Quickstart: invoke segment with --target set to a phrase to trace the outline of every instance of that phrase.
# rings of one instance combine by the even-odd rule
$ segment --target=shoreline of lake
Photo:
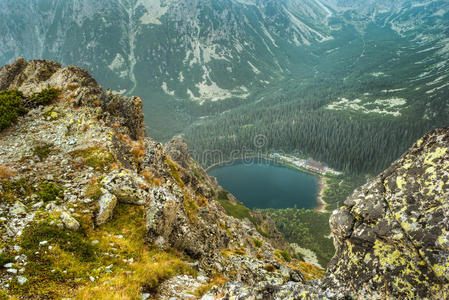
[[[314,210],[314,211],[323,213],[327,213],[328,212],[326,209],[327,204],[323,199],[323,195],[326,188],[328,187],[324,180],[324,178],[323,176],[319,176],[319,189],[317,197],[317,201],[318,205]]]

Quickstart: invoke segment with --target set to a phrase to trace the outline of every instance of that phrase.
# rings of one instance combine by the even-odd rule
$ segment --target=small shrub
[[[208,202],[207,198],[205,198],[205,197],[201,195],[197,195],[197,201],[199,206],[202,207],[207,207],[209,203]]]
[[[259,248],[262,247],[262,241],[257,239],[252,240],[254,241],[254,243],[255,247]]]
[[[183,188],[185,187],[184,183],[181,179],[178,169],[175,163],[169,159],[166,159],[166,162],[169,168],[170,168],[170,172],[172,176],[176,181],[181,188]]]
[[[191,223],[195,224],[197,221],[197,214],[198,206],[189,198],[187,194],[184,194],[185,198],[183,202],[184,205],[184,209]]]
[[[9,178],[16,175],[17,173],[17,171],[6,166],[0,166],[0,180],[4,179],[8,179]]]
[[[16,90],[6,90],[0,92],[0,131],[9,127],[16,121],[18,117],[27,111],[23,108],[23,95],[20,91]]]
[[[225,190],[220,190],[218,193],[218,199],[223,200],[228,200],[228,196],[229,192]]]
[[[60,112],[57,111],[54,106],[47,107],[49,108],[45,110],[44,115],[45,119],[51,121],[57,120],[63,116],[64,116],[64,114]]]
[[[59,93],[58,89],[52,88],[47,88],[49,89],[44,89],[40,92],[39,93],[35,93],[27,99],[27,103],[30,107],[34,107],[42,105],[47,105],[51,103],[58,97]]]
[[[148,169],[144,169],[144,170],[140,172],[140,176],[141,174],[145,179],[146,182],[152,185],[161,186],[162,184],[162,182],[160,178],[154,177],[154,175]]]
[[[3,268],[4,265],[8,263],[11,263],[15,261],[13,255],[8,253],[3,252],[1,253],[0,254],[0,268]]]
[[[204,179],[203,178],[200,172],[194,167],[192,167],[192,171],[196,177],[200,180]]]
[[[46,182],[48,183],[40,183],[37,189],[38,190],[37,195],[42,201],[46,202],[55,201],[63,198],[64,194],[62,188],[61,188],[57,185],[56,184],[51,182]]]
[[[278,257],[281,258],[285,261],[287,262],[291,262],[292,259],[291,256],[286,250],[283,250],[281,251],[278,250],[273,253]]]
[[[323,278],[325,274],[325,270],[322,269],[310,263],[303,262],[299,262],[299,269],[304,276],[305,276],[306,280],[310,280],[319,279]]]
[[[103,193],[101,192],[102,185],[98,183],[95,183],[88,186],[84,195],[86,197],[91,199],[95,201],[98,201],[101,197]]]
[[[131,144],[131,152],[134,158],[138,163],[142,162],[145,156],[146,147],[144,142],[142,138],[141,139],[140,137],[138,141],[133,141]]]
[[[67,89],[71,91],[73,91],[80,86],[78,85],[80,84],[75,83],[71,83],[67,85]]]
[[[41,161],[45,160],[53,151],[53,149],[54,145],[50,143],[42,143],[37,145],[32,148],[33,155],[38,156]]]

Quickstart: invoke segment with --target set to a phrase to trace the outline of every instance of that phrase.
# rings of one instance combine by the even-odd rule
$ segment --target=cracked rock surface
[[[337,252],[328,269],[328,280],[340,288],[343,293],[357,295],[359,292],[367,297],[400,297],[415,298],[432,297],[437,298],[447,296],[449,279],[449,128],[442,128],[427,134],[389,168],[372,181],[356,191],[345,201],[345,205],[333,214],[330,220]]]

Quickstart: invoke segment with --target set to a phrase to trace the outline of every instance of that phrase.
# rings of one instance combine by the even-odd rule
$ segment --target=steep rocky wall
[[[345,201],[345,205],[332,215],[330,223],[337,252],[329,267],[329,280],[351,294],[377,298],[392,297],[422,298],[426,297],[443,298],[448,297],[449,287],[449,128],[442,128],[427,134],[389,168],[369,183],[356,191]]]

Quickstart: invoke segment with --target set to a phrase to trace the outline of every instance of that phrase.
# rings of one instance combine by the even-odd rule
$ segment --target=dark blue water
[[[220,166],[209,169],[208,174],[217,178],[220,185],[225,189],[229,191],[249,208],[288,208],[296,206],[298,208],[312,209],[317,207],[318,178],[312,175],[290,168],[264,160],[257,159],[248,164],[248,162],[236,161],[230,165]]]

